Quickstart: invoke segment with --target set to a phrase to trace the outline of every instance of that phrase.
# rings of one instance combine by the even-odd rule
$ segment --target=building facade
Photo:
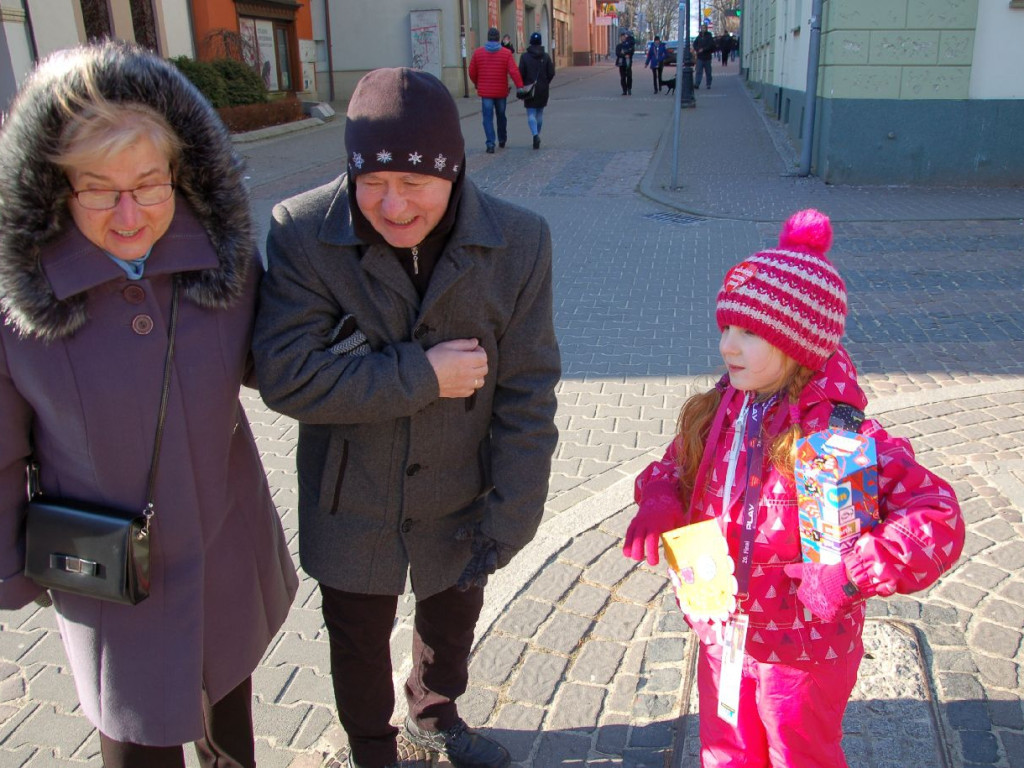
[[[194,56],[190,0],[0,0],[0,105],[6,106],[37,60],[57,50],[75,46],[94,39],[111,37],[138,42],[168,58],[181,55]]]
[[[608,3],[597,0],[572,0],[572,10],[573,24],[572,28],[573,42],[573,56],[570,64],[578,66],[585,66],[593,64],[609,53],[610,37],[613,26],[613,17],[605,14]]]
[[[746,0],[742,14],[743,68],[749,84],[762,99],[766,110],[786,125],[796,143],[812,142],[812,172],[829,182],[846,184],[1017,185],[1024,183],[1024,147],[1012,128],[1024,124],[1024,15],[1022,0],[823,0],[814,128],[809,138],[802,135],[807,95],[811,0]]]
[[[296,94],[308,100],[316,98],[316,70],[317,52],[313,37],[312,17],[309,0],[191,0],[193,28],[197,58],[207,60],[225,56],[240,57],[259,70],[270,95]]]
[[[294,94],[304,101],[345,101],[363,74],[378,67],[411,66],[436,74],[457,97],[477,96],[468,76],[468,64],[474,50],[485,42],[487,30],[492,26],[511,36],[518,55],[525,51],[531,33],[539,32],[557,67],[594,64],[609,53],[609,27],[596,24],[600,8],[608,4],[590,0],[440,0],[425,5],[417,0],[389,0],[385,4],[368,0],[0,0],[0,100],[6,105],[36,61],[55,50],[106,37],[133,40],[168,58],[183,55],[206,61],[224,55],[244,58],[259,69],[271,94]]]
[[[423,69],[439,77],[456,97],[475,97],[475,91],[468,77],[468,64],[474,50],[485,43],[488,28],[495,27],[509,35],[518,55],[523,52],[532,33],[539,32],[558,64],[571,55],[569,0],[441,0],[427,4],[431,9],[423,10],[424,3],[413,0],[390,0],[386,3],[372,3],[365,0],[309,0],[312,6],[313,37],[317,54],[317,92],[323,100],[347,99],[357,82],[366,72],[379,67],[409,66]]]

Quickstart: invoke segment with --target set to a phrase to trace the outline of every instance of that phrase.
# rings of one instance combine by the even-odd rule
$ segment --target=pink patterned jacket
[[[964,540],[964,526],[956,496],[949,484],[918,463],[908,440],[889,435],[876,420],[867,419],[859,432],[875,440],[878,458],[880,523],[862,536],[844,560],[849,575],[865,597],[912,593],[931,586],[959,558]],[[739,606],[751,618],[746,650],[757,661],[793,664],[825,662],[858,650],[866,606],[861,599],[836,622],[826,623],[811,615],[810,620],[796,597],[798,584],[784,573],[784,565],[801,561],[795,486],[793,480],[766,465],[764,488],[759,504],[749,595]],[[718,518],[735,563],[740,541],[739,517],[746,463],[745,449],[740,452],[730,506],[723,513],[722,498],[729,453],[744,395],[728,386],[720,406],[727,409],[726,420],[717,443],[705,449],[714,451],[708,471],[706,488],[694,505],[692,522]],[[849,403],[862,410],[868,401],[856,381],[856,371],[845,350],[840,348],[805,388],[797,406],[804,435],[826,428],[834,403]],[[635,499],[640,506],[657,505],[675,512],[679,525],[685,525],[687,512],[679,496],[677,446],[673,441],[660,461],[651,464],[636,478]],[[688,620],[703,643],[716,643],[716,627],[711,622]],[[786,430],[791,422],[787,413],[775,433]],[[775,408],[765,415],[765,425],[775,423]]]

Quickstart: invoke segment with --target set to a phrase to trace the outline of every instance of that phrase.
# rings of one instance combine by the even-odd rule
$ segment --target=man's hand
[[[476,339],[455,339],[439,343],[425,352],[427,358],[433,368],[438,381],[440,397],[455,398],[465,398],[470,396],[483,386],[488,370],[486,353]]]
[[[485,586],[490,575],[510,561],[514,553],[513,549],[497,541],[483,533],[479,523],[473,525],[460,527],[454,536],[457,541],[471,540],[471,557],[458,580],[456,586],[459,591],[466,591],[473,587],[481,588]]]

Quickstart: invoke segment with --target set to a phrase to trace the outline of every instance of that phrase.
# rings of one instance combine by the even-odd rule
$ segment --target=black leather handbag
[[[178,311],[178,284],[175,280],[172,296],[171,317],[154,449],[149,472],[146,506],[141,510],[125,510],[89,502],[48,497],[39,489],[37,464],[31,461],[29,468],[25,542],[26,554],[25,575],[47,589],[73,593],[117,603],[135,605],[148,597],[150,588],[150,524],[155,513],[153,500],[156,475],[168,400]]]
[[[517,89],[516,93],[517,99],[524,100],[531,99],[535,97],[536,82],[534,82]]]

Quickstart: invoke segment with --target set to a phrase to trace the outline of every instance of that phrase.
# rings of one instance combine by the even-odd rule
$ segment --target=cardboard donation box
[[[683,612],[695,619],[714,619],[725,621],[735,609],[737,585],[734,564],[729,554],[727,542],[721,531],[717,520],[711,519],[663,533],[661,537],[672,583],[675,589],[677,601]]]
[[[860,535],[878,522],[878,483],[876,447],[872,439],[856,433],[834,428],[815,433],[798,441],[795,468],[795,477],[798,499],[802,554],[804,561],[832,564],[841,562],[841,555],[848,551]]]

